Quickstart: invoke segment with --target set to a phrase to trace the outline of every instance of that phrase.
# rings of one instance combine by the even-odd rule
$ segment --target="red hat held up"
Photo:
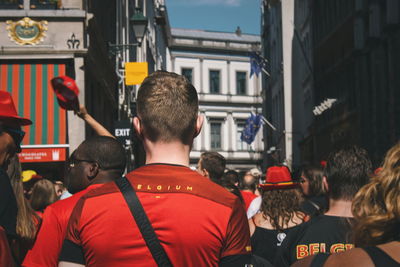
[[[51,81],[52,86],[57,98],[58,102],[60,106],[61,107],[67,110],[79,110],[79,99],[78,101],[79,90],[75,82],[75,80],[67,76],[57,76],[59,77],[54,77]]]

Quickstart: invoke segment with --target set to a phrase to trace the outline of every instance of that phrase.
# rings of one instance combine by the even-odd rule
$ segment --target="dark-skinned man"
[[[126,162],[124,149],[116,139],[108,136],[95,136],[84,141],[72,154],[70,158],[68,172],[65,181],[68,190],[74,195],[64,200],[60,200],[46,208],[43,217],[42,225],[33,248],[28,253],[23,263],[23,266],[57,266],[59,253],[60,253],[70,215],[76,203],[81,196],[93,189],[100,187],[102,184],[113,181],[121,176],[125,169]]]

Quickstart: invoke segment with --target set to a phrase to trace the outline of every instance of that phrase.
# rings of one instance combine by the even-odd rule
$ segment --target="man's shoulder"
[[[341,228],[348,228],[350,225],[352,218],[346,217],[337,216],[323,215],[313,217],[308,223],[307,226],[308,228],[313,230],[318,229],[326,230],[327,229],[331,229],[332,227]]]
[[[309,221],[303,224],[298,233],[296,240],[293,244],[302,244],[321,243],[332,244],[340,242],[343,243],[350,243],[349,235],[348,234],[351,228],[351,219],[346,217],[330,216],[324,215],[320,215],[313,218]]]
[[[83,196],[92,190],[96,190],[94,189],[87,188],[83,190],[72,195],[72,196],[62,200],[59,200],[54,203],[50,205],[46,208],[45,213],[48,209],[50,210],[54,213],[61,212],[66,211],[64,212],[72,211],[72,210],[81,197]]]
[[[156,164],[154,165],[147,165],[139,168],[127,174],[126,176],[135,191],[140,194],[143,193],[166,194],[185,194],[202,198],[227,206],[232,207],[236,205],[237,197],[224,188],[193,171],[187,167],[163,164]],[[87,193],[82,197],[83,201],[90,198],[102,197],[102,196],[119,192],[117,185],[113,181],[98,188],[94,189]]]
[[[136,191],[140,192],[157,193],[170,193],[187,194],[207,199],[228,206],[233,206],[237,199],[237,197],[221,186],[204,177],[187,167],[170,165],[149,165],[138,169],[128,174],[127,177]]]

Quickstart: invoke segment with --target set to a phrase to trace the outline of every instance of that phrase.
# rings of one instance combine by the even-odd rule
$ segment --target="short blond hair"
[[[198,113],[198,98],[196,89],[193,86],[185,77],[174,73],[163,71],[157,71],[146,78],[143,82],[138,92],[137,103],[137,113],[143,127],[143,132],[146,137],[153,142],[157,141],[168,142],[179,140],[185,144],[190,144],[194,138],[196,122]]]

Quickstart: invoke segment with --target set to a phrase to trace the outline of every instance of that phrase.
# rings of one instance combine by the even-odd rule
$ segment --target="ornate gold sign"
[[[16,22],[10,20],[6,21],[8,33],[10,39],[21,45],[35,45],[42,41],[45,36],[45,32],[47,31],[47,26],[48,22],[44,20],[42,21],[35,21],[29,18],[30,17],[26,17]]]

